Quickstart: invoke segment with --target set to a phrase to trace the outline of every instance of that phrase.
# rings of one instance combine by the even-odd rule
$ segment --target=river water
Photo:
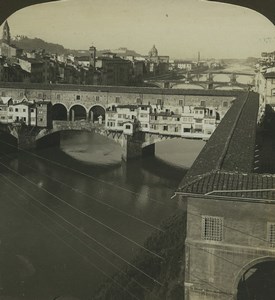
[[[0,169],[0,295],[0,299],[60,299],[65,296],[75,297],[65,299],[89,299],[100,283],[130,261],[148,236],[159,227],[161,221],[178,210],[177,203],[170,199],[184,175],[204,145],[203,141],[181,140],[176,139],[157,144],[155,157],[141,159],[125,163],[121,161],[121,147],[101,136],[85,133],[71,133],[63,136],[60,148],[50,148],[37,151],[6,154],[1,150]]]

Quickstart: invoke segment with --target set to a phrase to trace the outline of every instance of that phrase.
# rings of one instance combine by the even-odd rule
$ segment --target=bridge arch
[[[205,86],[201,84],[194,83],[190,82],[192,83],[176,83],[171,85],[171,88],[174,89],[206,89],[206,87]]]
[[[239,86],[233,85],[218,85],[214,87],[214,90],[243,90],[245,89]]]
[[[240,300],[247,299],[245,295],[242,294],[244,290],[249,293],[254,293],[260,293],[262,298],[257,298],[256,294],[254,298],[250,298],[257,300],[265,300],[270,299],[270,293],[268,292],[267,298],[262,297],[263,289],[262,282],[259,282],[261,291],[257,290],[257,286],[253,283],[253,287],[249,289],[249,285],[246,281],[253,276],[258,276],[260,279],[263,275],[267,276],[266,280],[271,274],[274,282],[275,276],[275,257],[269,256],[264,256],[251,261],[241,268],[236,277],[233,286],[233,300]],[[271,284],[274,292],[275,292],[275,287],[273,281],[270,285],[266,285],[265,289],[271,288]],[[247,279],[244,278],[247,276]]]
[[[102,115],[102,120],[105,120],[106,109],[103,105],[99,104],[94,104],[89,108],[88,113],[89,117],[88,118],[89,120],[93,119],[94,122],[97,122],[100,115],[101,117]]]
[[[88,111],[87,112],[87,108],[84,105],[80,104],[74,104],[70,106],[69,111],[69,120],[72,121],[82,120],[86,120]]]
[[[254,80],[255,80],[255,76],[251,75],[237,74],[236,75],[236,82],[242,84],[253,84]]]
[[[215,74],[211,75],[213,76],[212,78],[214,82],[222,82],[227,83],[231,81],[231,75],[229,74],[224,74],[220,73],[222,74]]]
[[[67,112],[68,112],[67,108],[64,104],[60,103],[55,103],[52,107],[52,120],[67,120]]]

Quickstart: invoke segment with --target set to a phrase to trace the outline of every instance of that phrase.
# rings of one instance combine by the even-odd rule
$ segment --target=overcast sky
[[[174,58],[195,58],[200,50],[202,58],[245,58],[249,56],[260,56],[261,51],[275,51],[275,27],[268,19],[256,12],[242,7],[225,4],[195,0],[64,0],[60,2],[41,4],[22,9],[8,18],[12,36],[19,35],[26,35],[30,37],[38,37],[47,41],[62,44],[65,48],[78,49],[87,49],[93,44],[99,49],[115,49],[119,47],[125,47],[133,49],[142,54],[147,54],[154,43],[161,55],[168,55]]]

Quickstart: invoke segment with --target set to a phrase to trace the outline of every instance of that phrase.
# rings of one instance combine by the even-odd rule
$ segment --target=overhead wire
[[[126,276],[128,276],[126,272],[120,268],[104,256],[94,249],[92,248],[80,238],[67,229],[59,223],[57,222],[53,219],[44,211],[39,207],[35,206],[42,213],[52,222],[54,223],[69,234],[71,236],[75,239],[77,240],[87,248],[113,267],[120,273],[121,273]],[[35,219],[38,220],[38,218],[36,217],[28,211],[21,205],[19,204],[10,197],[8,199],[20,208],[30,215]],[[136,280],[137,279],[132,279],[137,285],[148,292],[150,292],[150,291]],[[20,194],[17,193],[18,196],[23,199],[27,200],[27,199],[24,195]],[[42,224],[42,221],[37,221],[46,228],[51,232],[50,229],[48,229],[46,225]],[[0,181],[4,182],[7,186],[7,183],[2,179],[0,179]]]
[[[11,144],[0,140],[0,143],[2,143],[12,147],[23,152],[40,159],[51,163],[60,167],[81,175],[91,179],[97,182],[99,182],[127,192],[136,196],[140,196],[141,194],[128,189],[119,185],[98,178],[90,174],[81,171],[58,162],[47,158],[32,152],[24,149],[20,147],[15,146]],[[167,204],[155,199],[152,197],[148,197],[148,200],[159,204],[163,206],[169,205]]]
[[[81,257],[93,267],[103,274],[121,288],[126,292],[133,298],[139,300],[141,300],[116,281],[104,271],[89,260],[85,257],[78,251],[63,239],[58,235],[51,230],[41,222],[34,216],[28,211],[20,205],[19,205],[14,201],[10,198],[9,199],[10,201],[14,203],[14,205],[15,205],[19,207],[27,214],[33,218],[40,226],[44,228],[58,239],[74,252],[78,254]]]
[[[101,204],[118,212],[126,216],[142,223],[152,228],[161,232],[164,232],[164,230],[146,221],[126,212],[105,202],[94,196],[92,196],[80,190],[75,188],[68,184],[53,177],[48,175],[44,172],[38,171],[37,168],[32,167],[28,164],[24,163],[20,161],[20,163],[30,169],[35,171],[49,179],[58,183],[75,192],[95,201]],[[0,152],[2,155],[1,159],[4,156],[9,158],[13,158],[12,157],[4,153]]]
[[[47,193],[59,201],[68,206],[79,213],[90,219],[100,225],[104,227],[114,233],[132,243],[145,251],[158,258],[163,260],[164,258],[147,248],[133,240],[122,234],[116,230],[94,217],[88,214],[76,207],[70,204],[58,196],[54,194],[46,189],[42,187],[38,187],[40,189]],[[0,162],[0,165],[4,166],[6,168],[10,171],[14,173],[24,179],[28,182],[37,187],[37,184],[31,180],[30,180],[25,176],[14,170],[3,163]]]
[[[162,284],[157,280],[156,279],[140,269],[117,253],[102,243],[97,240],[89,234],[79,229],[76,225],[72,223],[52,209],[35,198],[28,192],[15,183],[6,176],[2,174],[0,174],[0,176],[4,178],[14,186],[16,187],[24,193],[28,195],[32,200],[38,203],[50,211],[59,218],[71,226],[85,236],[93,241],[104,249],[118,258],[148,278],[159,285],[162,286]]]

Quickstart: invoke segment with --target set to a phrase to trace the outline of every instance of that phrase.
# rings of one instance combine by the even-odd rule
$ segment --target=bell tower
[[[92,46],[89,48],[90,56],[90,66],[94,68],[95,68],[96,60],[96,47]]]
[[[10,45],[11,36],[10,35],[10,29],[7,21],[6,21],[3,27],[3,33],[2,38],[3,42],[8,43],[6,44]]]

